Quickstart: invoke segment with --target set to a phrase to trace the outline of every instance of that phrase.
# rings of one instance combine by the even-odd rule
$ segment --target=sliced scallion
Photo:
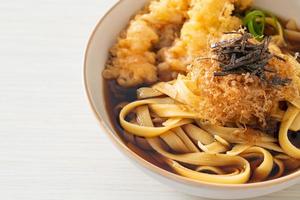
[[[247,27],[249,31],[256,39],[261,40],[263,39],[264,35],[266,19],[266,16],[264,12],[260,10],[253,10],[246,15],[243,21],[243,24]]]

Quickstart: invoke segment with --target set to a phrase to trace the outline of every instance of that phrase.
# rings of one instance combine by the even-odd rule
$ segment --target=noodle
[[[139,96],[141,100],[131,103],[125,106],[120,113],[120,122],[123,128],[128,132],[138,136],[145,137],[152,149],[165,157],[165,163],[178,173],[187,177],[202,181],[220,183],[239,183],[254,182],[266,180],[271,177],[275,178],[281,176],[284,172],[284,162],[279,157],[275,158],[269,151],[284,153],[292,157],[298,159],[300,150],[294,147],[288,140],[287,135],[287,131],[298,115],[300,110],[295,107],[291,104],[284,115],[281,125],[279,140],[281,147],[277,146],[277,139],[270,136],[262,132],[248,128],[232,128],[215,125],[200,120],[199,115],[195,112],[189,110],[189,107],[182,103],[184,95],[180,95],[180,93],[191,94],[186,87],[175,95],[171,95],[174,99],[165,96],[171,93],[164,94],[163,83],[160,83],[160,87],[154,85],[151,89],[147,89],[146,100],[141,92]],[[152,121],[153,115],[164,118],[164,122],[159,126],[155,127]],[[127,122],[125,118],[131,112],[135,113],[138,125],[134,123]],[[262,159],[261,163],[256,163],[257,167],[252,171],[250,167],[251,159]],[[194,170],[186,167],[180,163],[190,164],[196,166]],[[169,87],[179,87],[174,83],[164,83]],[[271,171],[277,169],[277,173],[271,176]],[[232,170],[224,170],[230,166]],[[161,97],[157,98],[158,90]]]
[[[287,154],[294,158],[299,159],[300,159],[300,149],[294,146],[289,140],[287,134],[290,127],[300,111],[299,109],[291,105],[288,109],[282,121],[282,122],[279,134],[279,141],[281,146],[286,154]]]

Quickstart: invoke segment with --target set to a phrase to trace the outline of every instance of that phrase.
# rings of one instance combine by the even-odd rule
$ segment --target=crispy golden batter
[[[234,7],[233,1],[229,0],[193,0],[191,3],[191,8],[188,13],[189,19],[183,26],[181,30],[181,34],[180,38],[176,41],[174,45],[166,51],[165,59],[165,63],[163,63],[164,69],[166,69],[165,65],[167,64],[171,70],[180,71],[185,72],[187,65],[192,62],[195,57],[200,55],[208,51],[209,47],[210,41],[221,36],[224,32],[228,31],[237,30],[241,26],[241,21],[239,18],[232,16],[233,11]]]
[[[145,83],[149,84],[157,81],[156,55],[151,49],[158,43],[161,37],[165,43],[169,44],[171,41],[164,41],[170,37],[166,36],[160,37],[160,32],[166,32],[166,27],[170,27],[182,24],[184,22],[188,8],[189,0],[161,0],[159,1],[152,1],[148,8],[146,8],[145,13],[137,15],[131,22],[128,28],[115,46],[111,50],[112,59],[107,67],[103,72],[103,76],[108,79],[116,79],[121,86],[128,87],[134,86]],[[169,28],[167,34],[173,34],[172,29]]]

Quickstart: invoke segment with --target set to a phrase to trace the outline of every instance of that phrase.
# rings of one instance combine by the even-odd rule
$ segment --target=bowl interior
[[[119,34],[127,25],[131,17],[146,4],[149,0],[141,0],[137,1],[127,0],[121,0],[105,16],[97,25],[91,37],[86,51],[84,75],[87,94],[92,107],[99,120],[104,124],[109,131],[117,140],[121,141],[111,124],[105,106],[105,101],[103,87],[102,71],[105,67],[105,64],[107,59],[109,50],[116,41]],[[258,7],[263,8],[287,19],[292,18],[300,23],[300,15],[297,8],[300,8],[300,0],[289,0],[287,5],[287,1],[279,0],[255,0],[255,6]]]
[[[300,20],[300,15],[298,9],[299,11],[300,5],[300,1],[298,0],[290,0],[286,1],[282,0],[275,0],[269,1],[271,0],[254,0],[254,4],[256,8],[257,7],[262,8],[262,9],[273,13],[280,17],[284,18],[285,19],[293,19],[297,21],[299,26]]]

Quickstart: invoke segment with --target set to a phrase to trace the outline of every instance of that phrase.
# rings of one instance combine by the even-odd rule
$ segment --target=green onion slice
[[[256,39],[261,40],[263,39],[264,35],[266,19],[266,16],[264,12],[260,10],[253,10],[246,15],[243,21],[243,24],[247,27],[249,31]]]

